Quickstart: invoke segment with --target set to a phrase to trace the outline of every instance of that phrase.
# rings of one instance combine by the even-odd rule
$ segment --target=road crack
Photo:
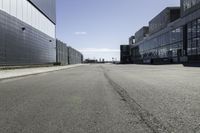
[[[126,90],[126,89],[122,87],[112,80],[105,71],[103,67],[104,73],[104,75],[106,79],[107,79],[109,83],[113,88],[120,96],[123,100],[125,102],[128,104],[133,112],[140,120],[142,122],[154,133],[173,133],[173,131],[171,127],[170,126],[166,126],[158,119],[152,114],[148,111],[143,108],[132,98],[130,96]]]

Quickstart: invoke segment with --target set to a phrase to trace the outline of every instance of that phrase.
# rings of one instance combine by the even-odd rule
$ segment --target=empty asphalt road
[[[200,133],[200,68],[186,67],[179,65],[151,66],[149,65],[112,65],[108,64],[104,65],[89,65],[63,70],[42,74],[4,80],[0,80],[0,133]]]

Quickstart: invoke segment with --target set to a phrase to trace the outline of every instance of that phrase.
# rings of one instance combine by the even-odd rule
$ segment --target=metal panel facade
[[[70,47],[68,47],[68,51],[69,55],[68,58],[69,64],[77,64],[82,63],[83,59],[83,55],[78,51]]]
[[[55,39],[50,37],[38,30],[25,23],[14,17],[2,11],[0,11],[0,61],[0,65],[13,65],[34,64],[43,64],[52,63],[56,62],[56,44]]]
[[[67,65],[68,63],[68,51],[67,44],[64,43],[58,40],[56,40],[56,57],[57,63],[59,63],[61,65]]]
[[[56,23],[56,1],[54,0],[28,0],[32,3],[44,13],[52,22]]]

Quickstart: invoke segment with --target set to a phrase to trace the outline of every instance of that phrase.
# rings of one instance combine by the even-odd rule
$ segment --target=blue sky
[[[79,50],[83,53],[85,58],[89,58],[94,59],[104,58],[111,61],[112,57],[119,59],[119,48],[120,44],[127,44],[129,36],[133,35],[135,32],[143,26],[148,25],[148,21],[150,20],[166,7],[169,6],[180,6],[180,0],[57,0],[57,38],[65,42],[69,45]]]

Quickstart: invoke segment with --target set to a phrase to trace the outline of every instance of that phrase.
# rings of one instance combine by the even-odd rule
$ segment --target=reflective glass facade
[[[145,26],[143,27],[138,31],[135,33],[135,41],[136,43],[143,40],[144,38],[148,36],[149,32],[149,27]]]
[[[200,0],[182,0],[182,3],[183,11],[186,11],[195,6],[199,3],[200,3]]]
[[[126,64],[130,62],[130,55],[129,57],[130,50],[130,46],[128,45],[121,45],[120,48],[120,52],[121,50],[120,55],[120,60],[122,64]]]
[[[187,40],[188,46],[187,51],[188,55],[200,55],[200,19],[196,19],[198,20],[195,20],[187,24],[187,30],[188,42]]]
[[[175,16],[169,19],[174,21],[170,22],[168,18],[167,20],[169,14],[165,14],[167,11],[167,9],[175,9],[173,8],[167,8],[164,10],[156,17],[149,22],[150,33],[147,37],[138,42],[134,45],[130,45],[130,52],[129,54],[131,58],[131,63],[152,63],[157,62],[162,63],[160,62],[177,63],[193,63],[200,62],[200,0],[181,0],[181,8],[182,14],[177,20],[177,11],[170,13],[170,16]],[[154,29],[158,23],[165,23],[166,25],[162,27],[162,24],[159,25],[163,28],[158,28]],[[154,31],[153,34],[150,32]]]
[[[149,34],[152,34],[157,32],[161,30],[166,27],[167,27],[168,24],[174,21],[179,18],[180,18],[180,7],[167,7],[167,8],[162,11],[162,12],[152,19],[149,23]]]
[[[183,42],[182,37],[183,31],[182,27],[181,27],[170,31],[158,36],[154,37],[155,38],[145,40],[138,44],[139,48],[139,51],[140,55],[135,55],[138,57],[140,57],[144,59],[163,58],[174,57],[178,56],[177,55],[177,51],[179,50],[183,51]],[[137,50],[137,47],[136,48]],[[182,55],[182,52],[181,53]]]
[[[199,9],[200,4],[200,0],[181,0],[181,6],[182,16],[185,16]]]

